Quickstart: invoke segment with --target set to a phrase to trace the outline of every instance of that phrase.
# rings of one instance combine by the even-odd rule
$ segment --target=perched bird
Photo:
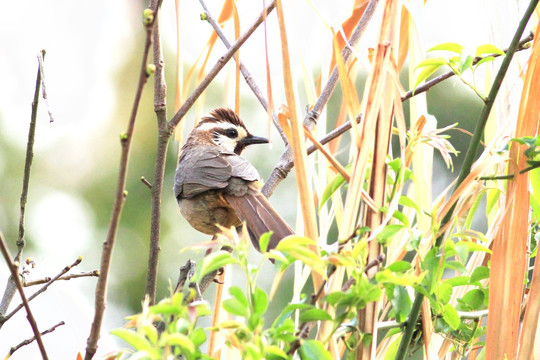
[[[216,224],[225,227],[240,226],[244,221],[254,247],[260,251],[259,238],[263,233],[274,231],[266,250],[274,249],[280,240],[294,233],[291,229],[260,191],[261,186],[259,174],[253,165],[239,155],[250,144],[269,143],[266,138],[254,136],[249,132],[240,118],[232,109],[216,108],[208,117],[204,117],[191,132],[181,150],[175,177],[174,191],[181,213],[194,229],[207,234],[214,235],[220,231]]]

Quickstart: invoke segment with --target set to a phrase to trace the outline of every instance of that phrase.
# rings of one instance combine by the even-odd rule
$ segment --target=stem
[[[473,163],[491,110],[501,85],[511,61],[519,45],[519,41],[532,14],[539,0],[532,0],[529,5],[522,19],[506,53],[500,68],[495,78],[476,127],[467,152],[465,156],[464,162],[455,186],[453,192],[455,192],[470,172]],[[407,352],[418,318],[422,302],[424,298],[423,294],[417,293],[414,301],[407,321],[405,330],[397,352],[396,360],[403,360]],[[453,214],[456,205],[454,204],[446,214],[441,223],[440,228],[444,228],[447,223],[453,218]],[[442,234],[436,239],[435,246],[440,247],[444,239],[444,234]]]

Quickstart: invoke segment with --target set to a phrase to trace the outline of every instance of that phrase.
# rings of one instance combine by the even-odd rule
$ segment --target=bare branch
[[[91,360],[97,351],[97,346],[106,305],[106,297],[109,273],[113,249],[116,238],[120,218],[127,193],[125,187],[127,175],[128,163],[136,117],[141,99],[143,89],[151,72],[148,71],[148,57],[150,48],[152,41],[152,35],[155,22],[161,2],[157,0],[152,9],[146,9],[143,14],[143,20],[146,30],[146,37],[140,69],[139,79],[126,133],[120,135],[121,149],[121,154],[117,184],[117,188],[107,235],[103,246],[100,270],[101,275],[98,280],[95,293],[95,311],[94,318],[87,343],[85,356],[85,360]]]
[[[48,357],[36,322],[34,317],[32,313],[24,292],[21,280],[18,273],[18,265],[13,262],[10,255],[2,232],[0,232],[0,247],[5,260],[11,272],[11,276],[15,282],[16,286],[21,298],[23,304],[26,310],[28,320],[33,331],[40,350],[41,355],[44,360],[48,359]]]
[[[155,19],[153,38],[153,59],[156,70],[154,74],[154,110],[156,114],[158,129],[158,139],[153,184],[151,187],[151,214],[150,237],[149,256],[145,295],[149,297],[149,304],[151,305],[155,303],[160,245],[160,228],[162,193],[162,188],[165,174],[166,156],[170,134],[167,128],[166,98],[167,86],[165,80],[164,64],[159,25],[159,18]]]
[[[15,352],[22,347],[28,345],[37,339],[34,335],[34,337],[27,339],[23,341],[17,345],[11,348],[9,352],[9,356],[13,355],[14,351]],[[65,321],[60,321],[59,323],[46,330],[42,332],[41,333],[42,336],[52,332],[57,328],[60,326],[65,325]]]
[[[26,148],[26,154],[24,168],[22,189],[20,199],[19,232],[17,242],[18,251],[13,262],[20,263],[25,245],[25,230],[24,223],[31,168],[34,154],[33,149],[35,137],[35,133],[40,89],[42,82],[42,73],[41,69],[43,65],[43,59],[45,52],[43,49],[38,55],[38,67],[36,79],[34,95],[31,108],[31,115]],[[16,291],[15,280],[10,277],[7,282],[6,288],[0,303],[0,316],[3,316],[7,311]]]
[[[55,280],[57,281],[68,281],[72,279],[86,277],[99,277],[99,270],[95,270],[91,271],[85,272],[74,274],[73,274],[62,276],[61,276]],[[47,283],[53,279],[49,277],[44,277],[46,278],[31,280],[33,281],[23,281],[23,287],[27,287],[44,284]]]
[[[80,264],[82,260],[82,257],[78,257],[72,264],[65,267],[61,270],[59,274],[58,274],[46,283],[43,287],[38,290],[28,298],[28,302],[32,301],[35,298],[42,293],[46,291],[49,286],[56,281],[74,267]],[[7,321],[14,315],[24,306],[24,302],[13,309],[10,313],[0,320],[0,326]],[[22,280],[21,283],[22,285]]]

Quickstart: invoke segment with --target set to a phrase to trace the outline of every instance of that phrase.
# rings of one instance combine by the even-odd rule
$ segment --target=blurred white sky
[[[53,169],[68,169],[74,182],[91,172],[94,164],[88,162],[87,153],[94,147],[117,145],[117,134],[102,134],[115,108],[116,71],[122,67],[134,47],[141,53],[143,29],[139,10],[134,1],[119,0],[115,1],[30,0],[4,2],[0,31],[2,79],[0,83],[0,131],[5,139],[21,149],[25,147],[37,66],[36,55],[40,49],[46,49],[45,67],[49,103],[57,121],[49,125],[44,103],[40,105],[35,153]],[[426,48],[447,41],[457,42],[471,48],[491,41],[491,32],[504,35],[496,45],[507,46],[516,26],[519,11],[515,1],[459,0],[455,1],[428,1],[425,9],[416,17]],[[86,204],[74,194],[67,194],[52,182],[38,184],[51,190],[28,210],[28,230],[48,245],[39,247],[39,260],[44,274],[51,275],[75,259],[90,241],[101,244],[101,235],[92,232],[93,219]],[[93,293],[81,292],[92,290],[94,285],[78,287],[71,281],[67,284],[55,285],[33,305],[40,326],[44,329],[64,319],[68,324],[44,338],[52,358],[74,358],[77,351],[84,351],[93,311]],[[290,45],[297,78],[301,77],[300,53],[305,64],[315,70],[327,60],[322,57],[329,47],[330,35],[306,1],[285,1]],[[190,63],[197,58],[211,31],[209,24],[198,19],[202,10],[198,2],[183,0],[182,43],[185,49],[184,60]],[[257,31],[241,50],[241,57],[261,88],[265,89],[264,63],[259,62],[263,39],[263,31]],[[0,331],[0,356],[4,355],[9,347],[32,335],[23,315],[18,320],[10,321]],[[329,24],[335,26],[348,16],[352,1],[312,0],[314,5]],[[165,0],[161,14],[163,39],[168,51],[175,51],[175,34],[174,2]],[[268,26],[273,77],[280,80],[279,34],[272,14]],[[243,29],[249,26],[262,7],[262,1],[238,0]],[[105,321],[99,354],[109,349],[111,322]],[[13,359],[37,359],[35,344],[16,353]],[[372,27],[361,43],[357,53],[364,57],[367,48],[374,46]],[[284,101],[281,82],[275,81],[273,85],[277,104]],[[110,306],[105,317],[117,321],[126,315]],[[214,17],[219,15],[221,1],[207,0]],[[0,266],[0,292],[7,277],[5,266]],[[489,18],[504,15],[494,30],[489,24]],[[0,180],[4,174],[5,154],[0,153]],[[224,52],[218,39],[214,59]],[[126,109],[123,121],[127,121],[131,103],[121,104]],[[90,268],[100,267],[97,263],[86,266]],[[232,33],[231,26],[227,26],[227,35]],[[135,78],[138,72],[136,67],[132,73]],[[521,9],[528,3],[519,2]],[[40,180],[33,179],[32,187]]]

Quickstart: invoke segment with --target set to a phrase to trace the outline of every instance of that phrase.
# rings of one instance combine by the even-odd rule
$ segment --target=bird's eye
[[[235,129],[227,129],[226,132],[226,136],[233,139],[234,137],[235,139],[238,135],[238,131]]]

